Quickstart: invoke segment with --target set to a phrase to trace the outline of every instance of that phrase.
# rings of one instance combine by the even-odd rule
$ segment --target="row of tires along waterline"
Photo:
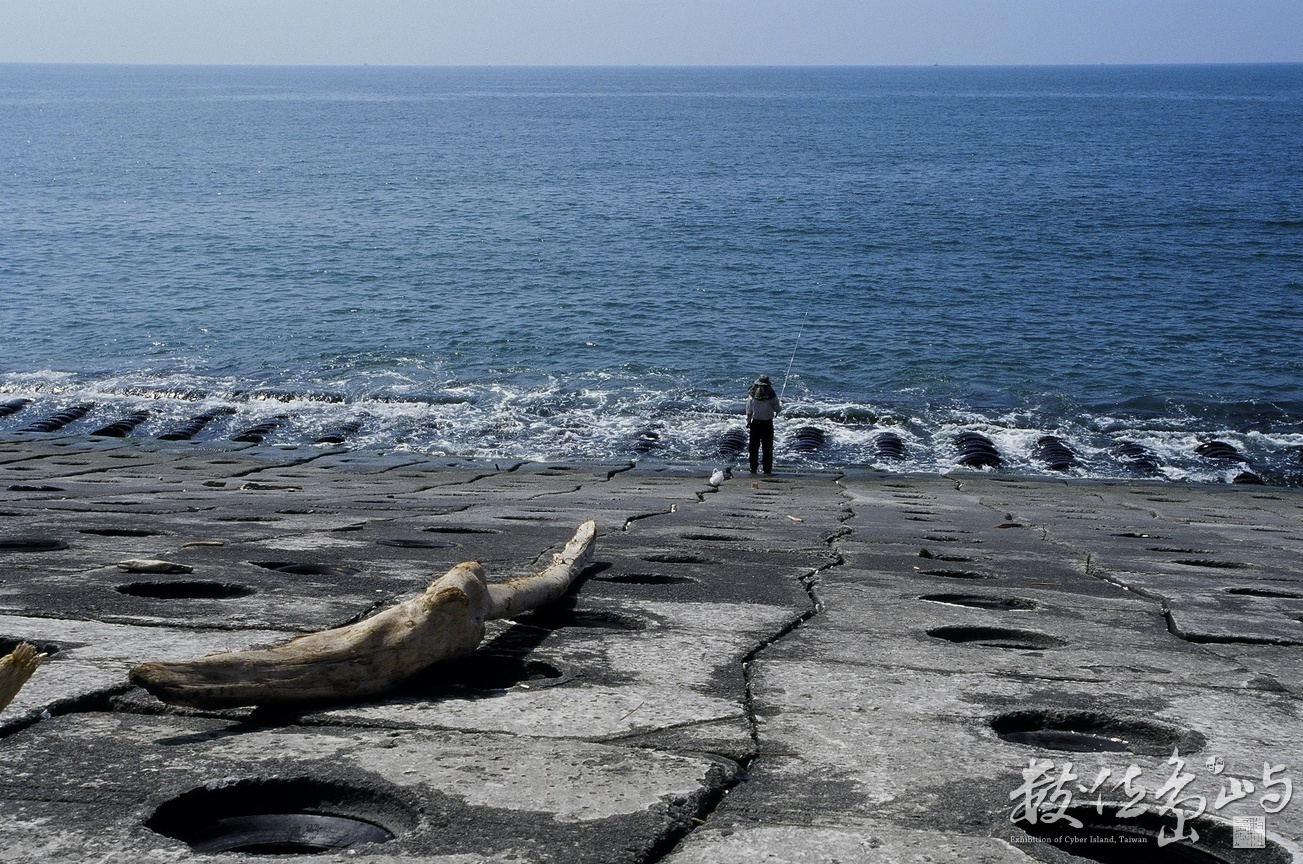
[[[238,413],[234,407],[221,407],[160,425],[152,437],[162,441],[189,441],[202,436],[225,419],[225,441],[257,445],[292,435],[297,421],[289,414],[280,414],[243,424],[231,422]],[[954,435],[947,452],[939,454],[962,467],[999,469],[1009,466],[1010,460],[986,434],[966,429]],[[1209,465],[1242,469],[1233,477],[1232,483],[1263,483],[1250,460],[1230,442],[1212,439],[1195,446],[1193,453]],[[1058,436],[1045,435],[1038,438],[1028,454],[1032,462],[1051,472],[1068,473],[1083,466],[1083,460],[1071,444]],[[1114,446],[1110,456],[1126,473],[1140,477],[1163,477],[1164,461],[1156,452],[1138,443],[1124,440]],[[20,433],[57,433],[92,415],[98,407],[92,402],[80,402],[51,411],[13,430]],[[917,454],[917,445],[907,443],[898,433],[886,429],[873,437],[863,461],[882,464],[904,463]],[[788,431],[781,441],[785,450],[815,459],[830,447],[830,432],[816,425],[803,425]],[[149,410],[133,410],[93,425],[90,436],[122,438],[139,434],[152,416]],[[374,418],[363,412],[314,434],[312,444],[342,445],[363,431]],[[743,458],[747,451],[747,430],[733,427],[717,437],[713,455],[729,460]],[[637,454],[651,455],[666,446],[660,432],[650,427],[634,433],[628,449]],[[16,398],[0,403],[0,419],[31,410],[32,399]],[[1293,461],[1303,465],[1303,449],[1298,450]]]
[[[955,434],[953,441],[955,462],[962,467],[996,469],[1008,466],[1008,461],[990,438],[976,431],[966,430]],[[1077,453],[1061,437],[1045,435],[1037,439],[1031,451],[1031,459],[1050,471],[1066,473],[1084,464]],[[1235,484],[1263,484],[1263,478],[1252,471],[1250,460],[1227,441],[1214,440],[1197,445],[1195,453],[1214,464],[1243,466],[1233,480]],[[1130,474],[1145,477],[1161,477],[1164,461],[1157,453],[1135,442],[1121,441],[1113,448],[1112,455]],[[911,450],[898,433],[885,431],[878,434],[872,441],[872,461],[879,463],[905,462]],[[788,448],[799,453],[817,453],[827,445],[827,432],[815,426],[803,426],[790,433],[786,440]],[[747,450],[746,430],[734,429],[723,434],[719,440],[718,455],[726,459],[738,458]],[[1303,450],[1299,450],[1298,461],[1303,465]]]
[[[188,441],[194,439],[218,420],[237,414],[235,408],[223,407],[210,410],[166,426],[152,437],[164,441]],[[51,433],[58,432],[91,413],[96,407],[95,403],[85,402],[75,404],[46,415],[17,429],[18,433]],[[287,414],[279,414],[236,429],[227,440],[239,443],[260,444],[278,431],[293,426],[293,418]],[[138,410],[117,418],[87,433],[94,437],[129,437],[151,417],[148,410]],[[343,444],[364,427],[368,415],[361,415],[334,425],[313,439],[315,444]],[[17,398],[0,403],[0,418],[11,416],[27,408],[32,400]]]

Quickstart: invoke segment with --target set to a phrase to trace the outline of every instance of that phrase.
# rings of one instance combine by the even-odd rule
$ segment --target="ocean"
[[[778,471],[870,467],[893,471],[1004,473],[1299,485],[1303,461],[1303,65],[968,68],[305,68],[0,65],[0,405],[0,438],[115,432],[178,447],[330,448],[426,453],[457,459],[725,464],[736,458],[728,433],[741,428],[746,386],[763,372],[785,391],[778,427]],[[957,439],[971,431],[989,440],[1000,462],[984,468]],[[1072,458],[1046,459],[1046,436],[1059,440]]]

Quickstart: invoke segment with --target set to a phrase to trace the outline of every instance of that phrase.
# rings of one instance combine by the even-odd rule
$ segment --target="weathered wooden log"
[[[40,653],[31,643],[21,642],[12,652],[0,659],[0,710],[4,709],[12,700],[42,662],[48,655],[44,653]]]
[[[580,525],[561,552],[554,554],[551,564],[541,572],[487,587],[490,605],[485,617],[489,620],[513,617],[560,598],[567,592],[575,577],[590,564],[595,545],[597,526],[592,519]]]
[[[482,642],[485,620],[515,616],[561,597],[592,558],[597,526],[591,519],[581,525],[548,567],[539,573],[497,585],[487,585],[482,567],[476,562],[462,562],[427,587],[424,593],[352,625],[301,636],[276,647],[215,654],[191,661],[146,663],[131,670],[130,679],[164,702],[199,708],[217,708],[344,700],[378,695],[436,662],[470,653]]]

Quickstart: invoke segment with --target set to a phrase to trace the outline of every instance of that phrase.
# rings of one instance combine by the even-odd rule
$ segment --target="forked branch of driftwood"
[[[0,659],[0,710],[4,709],[13,699],[46,657],[46,653],[40,653],[31,643],[21,642],[12,652]]]
[[[598,528],[591,519],[580,525],[562,551],[554,555],[550,566],[537,574],[494,585],[486,584],[483,568],[477,562],[461,562],[428,586],[423,594],[380,612],[356,624],[301,636],[276,647],[215,654],[191,661],[146,663],[131,670],[130,679],[163,701],[201,709],[341,700],[379,695],[436,662],[471,653],[482,641],[485,621],[515,616],[562,597],[592,558]]]

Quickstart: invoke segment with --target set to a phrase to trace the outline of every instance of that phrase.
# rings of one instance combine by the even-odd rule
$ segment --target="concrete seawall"
[[[0,646],[29,640],[50,655],[0,719],[0,861],[137,862],[202,860],[502,862],[750,862],[1303,861],[1303,807],[1292,789],[1303,773],[1303,491],[1291,489],[1012,478],[972,471],[945,477],[864,473],[732,477],[714,491],[700,471],[672,466],[493,464],[336,450],[206,449],[36,436],[0,441]],[[127,682],[132,665],[271,643],[353,621],[416,593],[458,561],[480,560],[493,581],[531,573],[588,517],[601,528],[595,561],[565,600],[514,621],[494,622],[475,655],[438,665],[383,698],[286,710],[170,708]],[[162,558],[188,573],[125,573],[118,562]]]

